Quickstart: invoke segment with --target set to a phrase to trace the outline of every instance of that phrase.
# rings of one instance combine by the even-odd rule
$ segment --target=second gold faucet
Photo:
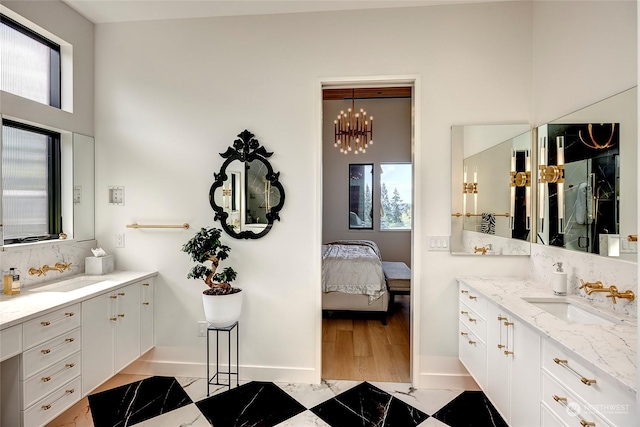
[[[61,273],[65,271],[65,270],[69,270],[72,263],[64,263],[58,262],[52,267],[46,264],[39,268],[31,267],[28,272],[31,275],[38,275],[36,276],[46,275],[46,273],[53,270],[57,271]]]
[[[619,292],[617,287],[613,285],[604,288],[602,282],[598,281],[594,282],[585,282],[580,278],[581,285],[578,289],[585,289],[586,294],[590,295],[595,292],[608,292],[607,298],[612,298],[613,305],[617,303],[617,298],[627,299],[630,301],[634,301],[635,297],[634,293],[630,289],[623,292]]]

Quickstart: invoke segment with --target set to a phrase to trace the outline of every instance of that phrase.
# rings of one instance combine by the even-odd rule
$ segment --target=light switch
[[[124,205],[124,186],[109,186],[108,188],[109,192],[108,196],[109,198],[108,204],[119,205]]]
[[[428,236],[428,251],[449,251],[449,236]]]
[[[75,187],[74,185],[73,196],[73,203],[76,204],[81,204],[82,194],[82,190],[81,186],[77,185]]]

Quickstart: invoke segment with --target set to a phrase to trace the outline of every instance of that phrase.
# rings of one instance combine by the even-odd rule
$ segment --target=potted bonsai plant
[[[240,316],[242,305],[242,297],[241,288],[231,287],[231,282],[236,279],[237,274],[232,267],[227,267],[218,272],[219,263],[228,257],[231,248],[220,242],[221,230],[213,227],[207,228],[203,227],[182,247],[182,251],[190,255],[192,261],[197,263],[188,273],[187,278],[202,279],[208,288],[203,291],[203,302],[206,320],[212,325],[218,327],[224,327],[232,325]],[[206,262],[211,262],[211,268],[202,264]]]

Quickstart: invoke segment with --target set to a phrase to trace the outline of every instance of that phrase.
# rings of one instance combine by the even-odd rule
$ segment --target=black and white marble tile
[[[154,377],[92,395],[89,399],[95,427],[211,427],[243,426],[282,427],[336,427],[340,426],[385,427],[418,427],[507,426],[481,392],[465,392],[457,390],[440,390],[414,389],[409,384],[399,383],[324,380],[319,384],[276,384],[269,382],[245,382],[229,391],[226,387],[210,388],[211,397],[207,397],[207,381],[203,378],[181,378]]]
[[[364,382],[311,409],[311,411],[332,427],[373,426],[385,427],[398,426],[406,427],[417,426],[427,419],[429,415],[400,400],[370,383]]]
[[[464,391],[460,395],[433,414],[433,417],[451,427],[508,427],[507,423],[505,422],[483,392],[479,391]]]
[[[88,396],[94,427],[128,427],[141,422],[152,419],[192,403],[191,399],[174,377],[159,377],[155,376]]]
[[[216,427],[257,426],[269,427],[277,425],[305,411],[305,407],[272,382],[250,382],[220,394],[207,398],[196,403],[197,406],[211,424]]]

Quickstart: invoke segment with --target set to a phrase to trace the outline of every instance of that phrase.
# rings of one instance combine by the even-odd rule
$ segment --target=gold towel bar
[[[457,212],[459,213],[455,213],[451,215],[457,217],[465,216],[469,217],[476,216],[482,216],[482,214],[473,214],[468,212],[465,214],[461,213]],[[499,217],[510,217],[510,214],[508,213],[504,213],[506,214],[494,214],[494,216]]]
[[[143,228],[161,228],[159,229],[176,228],[189,229],[189,224],[185,223],[181,225],[141,225],[134,222],[134,223],[126,225],[126,228],[132,228],[136,229]]]

